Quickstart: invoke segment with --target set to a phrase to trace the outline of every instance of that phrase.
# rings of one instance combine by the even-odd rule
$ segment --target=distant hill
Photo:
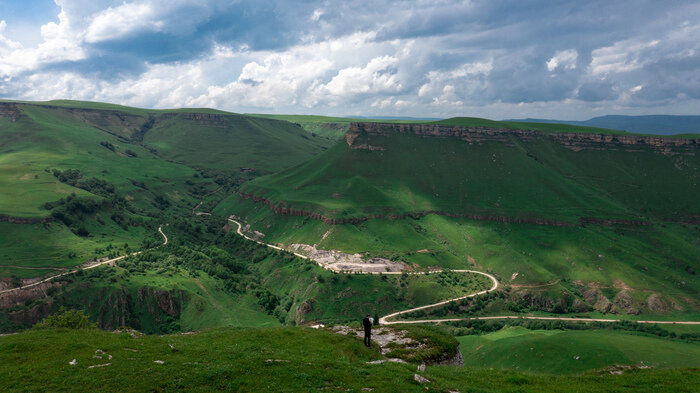
[[[639,116],[607,115],[608,116],[595,117],[588,120],[582,121],[538,119],[529,118],[525,119],[513,119],[508,121],[523,122],[548,123],[556,123],[621,130],[637,133],[668,135],[688,133],[700,133],[700,116],[653,115]]]

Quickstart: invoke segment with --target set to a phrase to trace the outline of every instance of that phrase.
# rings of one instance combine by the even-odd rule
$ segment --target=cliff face
[[[0,117],[5,117],[9,118],[12,122],[16,122],[21,116],[21,112],[18,106],[14,103],[10,103],[0,102]]]
[[[371,136],[392,136],[397,134],[414,135],[424,137],[457,138],[470,143],[497,142],[511,145],[513,137],[525,142],[530,142],[540,138],[548,138],[572,150],[595,149],[613,149],[617,148],[632,149],[643,147],[651,148],[661,153],[694,155],[700,147],[700,139],[691,139],[649,136],[558,132],[548,133],[530,130],[517,130],[502,128],[447,126],[428,124],[361,123],[351,123],[350,128],[346,135],[346,142],[351,149],[383,150],[387,147],[371,146],[365,143],[357,143],[357,138],[364,135]]]
[[[228,124],[227,120],[225,116],[219,114],[201,113],[184,113],[183,115],[184,119],[196,122],[201,126],[223,128],[227,128]]]
[[[342,218],[335,218],[327,217],[319,213],[296,209],[281,205],[277,205],[265,198],[251,194],[247,194],[239,191],[239,195],[245,199],[249,199],[267,206],[277,214],[282,215],[307,217],[318,220],[330,225],[340,225],[348,223],[355,225],[367,220],[380,219],[396,220],[406,218],[419,218],[428,215],[436,215],[457,218],[467,218],[479,221],[489,221],[505,223],[530,224],[564,227],[583,226],[590,224],[606,226],[619,225],[645,226],[651,223],[639,220],[605,219],[586,217],[580,218],[578,222],[573,222],[554,220],[532,217],[510,217],[482,214],[458,213],[453,213],[444,211],[432,210],[398,214],[375,214],[363,216]]]
[[[33,218],[15,217],[7,215],[0,215],[0,222],[6,222],[16,224],[35,224],[54,221],[53,217],[48,216],[43,218]]]

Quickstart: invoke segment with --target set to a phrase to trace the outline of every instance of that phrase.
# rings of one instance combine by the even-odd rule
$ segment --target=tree
[[[87,329],[96,328],[95,324],[91,323],[87,315],[81,310],[70,310],[62,306],[57,313],[45,318],[33,327],[37,329],[62,328],[75,329]]]

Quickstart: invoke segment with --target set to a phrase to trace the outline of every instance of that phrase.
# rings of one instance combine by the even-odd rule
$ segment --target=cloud
[[[664,3],[647,0],[636,2],[527,2],[497,0],[486,2],[451,0],[358,0],[351,2],[258,0],[54,0],[61,11],[51,20],[40,21],[35,27],[41,39],[23,39],[10,27],[24,19],[8,13],[0,24],[0,96],[29,99],[70,98],[108,101],[147,107],[209,106],[236,111],[296,112],[330,114],[441,116],[467,115],[503,118],[526,112],[526,117],[539,117],[556,110],[564,117],[579,118],[611,110],[623,113],[666,110],[695,112],[700,99],[700,23],[700,5],[695,2]]]
[[[163,28],[164,22],[158,19],[158,16],[151,4],[125,3],[115,8],[110,7],[96,15],[88,27],[85,38],[86,43],[94,43],[122,38],[132,33],[142,30],[158,31]]]
[[[562,51],[558,51],[546,64],[548,71],[552,72],[553,71],[560,67],[566,69],[576,69],[576,62],[578,57],[578,53],[576,49],[569,49]]]

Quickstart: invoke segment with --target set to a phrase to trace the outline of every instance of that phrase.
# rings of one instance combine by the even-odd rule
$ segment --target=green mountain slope
[[[517,311],[569,313],[583,312],[678,316],[691,319],[697,314],[700,256],[698,237],[700,156],[695,140],[645,138],[622,133],[617,135],[567,132],[505,131],[486,131],[461,136],[431,135],[436,129],[434,125],[367,125],[324,153],[299,166],[245,183],[241,190],[243,196],[232,196],[217,206],[216,213],[242,217],[269,242],[315,244],[318,248],[361,253],[367,257],[382,256],[422,267],[476,268],[493,271],[514,290],[507,302],[496,301],[488,311],[491,315]]]
[[[396,135],[359,135],[351,146],[342,141],[328,151],[297,167],[249,183],[241,190],[296,209],[315,212],[334,218],[441,211],[453,214],[469,214],[511,218],[556,220],[573,223],[582,218],[615,219],[644,219],[650,217],[665,219],[693,218],[700,214],[700,206],[695,202],[700,195],[700,155],[662,154],[647,146],[626,147],[603,143],[571,149],[543,135],[524,138],[514,135],[506,135],[507,141],[472,143],[455,138],[437,138],[406,134]]]
[[[46,102],[24,102],[0,101],[0,223],[0,236],[9,240],[0,244],[0,277],[15,276],[23,278],[41,275],[55,268],[66,268],[106,254],[104,250],[111,244],[137,246],[164,221],[163,216],[190,211],[203,198],[217,190],[221,196],[243,178],[279,170],[305,160],[322,151],[329,142],[312,136],[299,127],[288,122],[250,117],[209,109],[150,110],[100,103],[58,100]],[[21,269],[24,267],[45,268],[49,270]]]

